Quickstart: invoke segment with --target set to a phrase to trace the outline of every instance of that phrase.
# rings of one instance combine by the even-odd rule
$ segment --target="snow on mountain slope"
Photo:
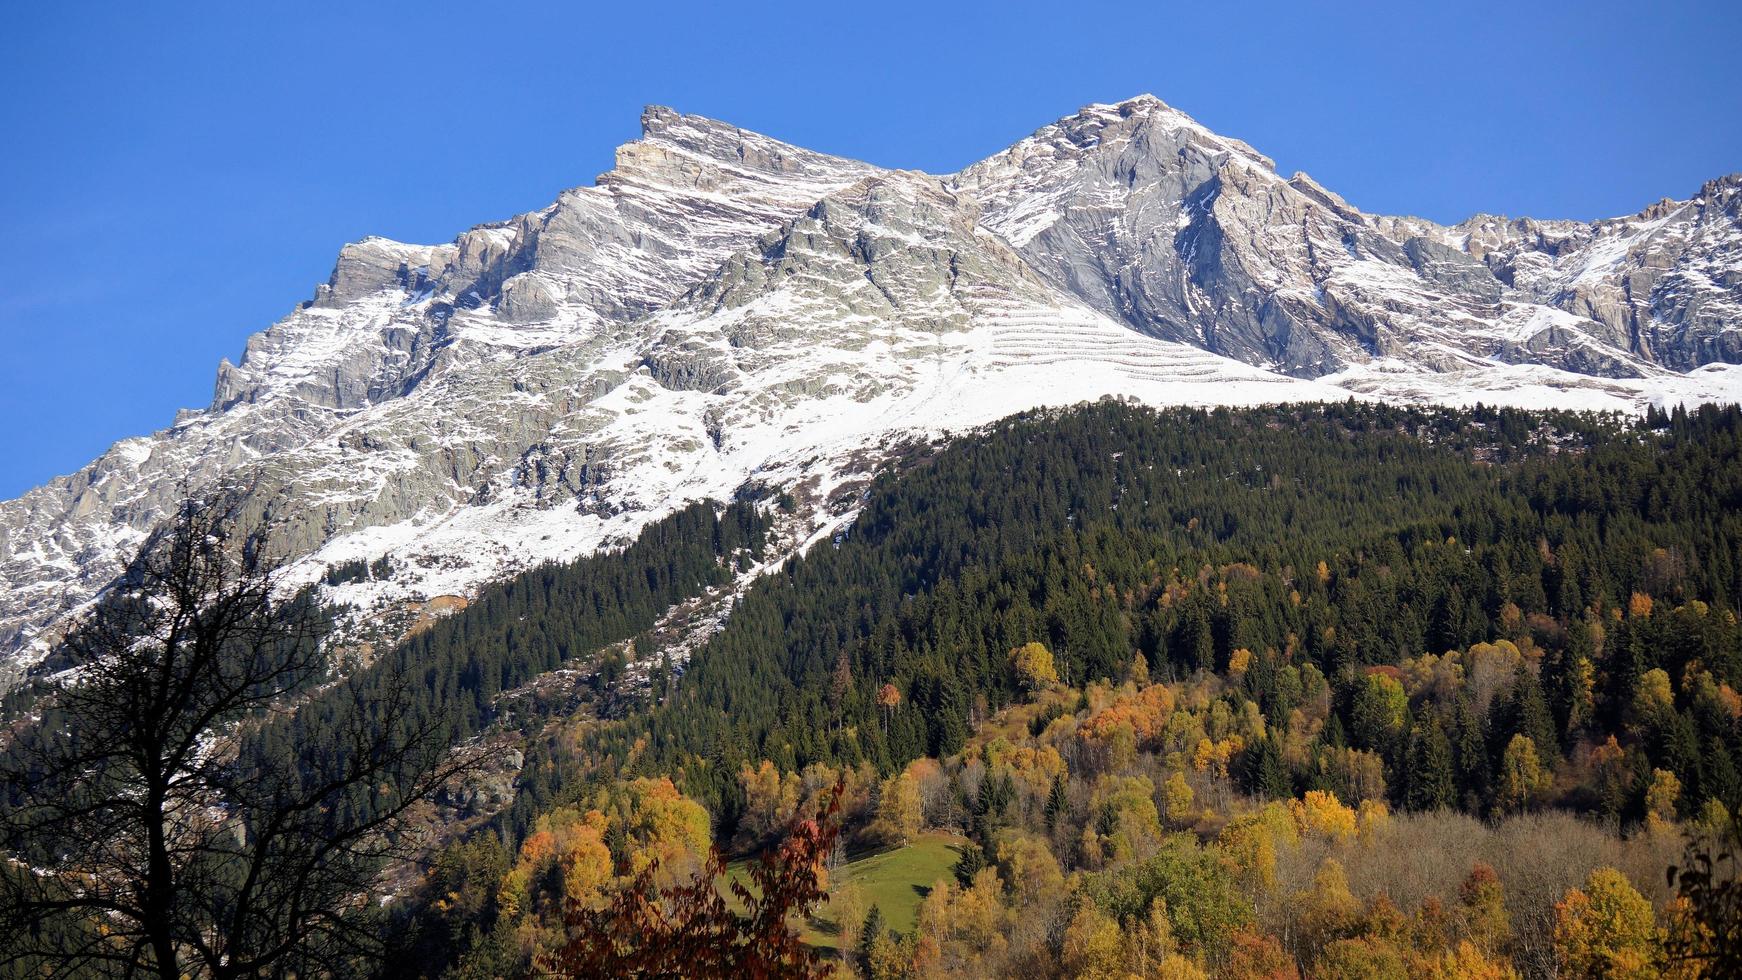
[[[526,399],[508,397],[509,412],[498,419],[484,404],[501,400],[502,364],[575,340],[596,348],[610,342],[612,329],[670,301],[737,249],[874,168],[805,150],[710,120],[651,107],[643,116],[643,138],[619,149],[616,167],[590,187],[565,192],[553,206],[500,224],[474,228],[446,246],[414,246],[373,238],[346,247],[313,301],[249,340],[240,365],[221,362],[211,408],[181,414],[170,430],[123,442],[81,471],[0,505],[0,580],[10,588],[0,604],[0,651],[30,645],[38,630],[63,619],[112,577],[185,486],[246,472],[257,486],[255,514],[288,518],[280,538],[297,555],[356,523],[392,523],[471,498],[488,474],[517,459],[523,447],[459,441],[444,412],[457,401],[478,410],[472,436],[503,425],[510,442],[530,443],[515,415]],[[475,374],[479,387],[468,396],[466,377]]]
[[[1736,181],[1713,182],[1698,200],[1595,226],[1474,219],[1466,227],[1364,215],[1302,175],[1283,181],[1265,157],[1148,97],[1086,109],[958,175],[938,178],[819,155],[710,120],[649,108],[643,138],[620,149],[615,169],[546,208],[430,247],[370,239],[346,247],[313,301],[249,341],[240,365],[221,364],[212,405],[151,436],[124,441],[86,468],[0,506],[0,656],[25,664],[119,569],[184,489],[223,479],[249,487],[247,520],[268,523],[306,582],[343,559],[393,557],[394,578],[328,589],[362,619],[408,600],[463,593],[542,560],[571,558],[622,542],[687,500],[727,498],[746,484],[805,487],[812,540],[850,517],[852,503],[830,500],[901,440],[980,425],[1020,410],[1116,395],[1156,403],[1229,404],[1356,397],[1634,410],[1648,402],[1742,399],[1742,372],[1721,363],[1678,375],[1664,365],[1736,359]],[[1621,337],[1590,308],[1650,278],[1649,328]]]

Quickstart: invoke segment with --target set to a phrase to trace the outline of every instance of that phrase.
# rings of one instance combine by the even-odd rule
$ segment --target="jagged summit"
[[[306,582],[336,561],[390,556],[395,575],[327,589],[363,623],[423,597],[462,593],[541,560],[570,558],[621,541],[688,500],[729,497],[747,485],[790,489],[802,503],[793,548],[851,519],[855,484],[903,439],[983,424],[1020,410],[1115,395],[1161,404],[1364,398],[1634,409],[1648,402],[1742,398],[1742,180],[1737,174],[1626,217],[1590,223],[1476,216],[1456,226],[1365,213],[1303,173],[1284,179],[1268,156],[1147,95],[1083,108],[954,175],[897,171],[804,149],[722,122],[651,105],[610,171],[535,211],[471,228],[447,243],[421,246],[372,237],[345,246],[310,302],[249,340],[239,363],[220,362],[211,405],[154,435],[126,440],[83,469],[0,505],[0,662],[27,663],[115,574],[184,489],[222,480],[250,488],[246,520],[268,524]]]

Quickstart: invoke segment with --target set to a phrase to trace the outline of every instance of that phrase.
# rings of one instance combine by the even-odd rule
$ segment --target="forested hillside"
[[[348,662],[310,659],[328,620],[306,600],[273,605],[269,577],[237,580],[253,611],[225,626],[199,590],[110,604],[60,657],[115,681],[103,725],[77,714],[103,685],[18,691],[8,759],[42,744],[119,767],[107,806],[124,813],[155,778],[106,741],[140,737],[130,699],[178,713],[141,675],[168,664],[222,707],[191,718],[169,823],[210,843],[188,851],[197,903],[159,885],[132,924],[168,943],[218,927],[222,943],[185,945],[213,962],[243,962],[260,931],[324,929],[323,969],[398,977],[717,971],[809,976],[826,967],[867,977],[1725,976],[1738,947],[1736,860],[1736,813],[1742,794],[1742,410],[1712,407],[1639,418],[1341,404],[1205,411],[1104,403],[1016,417],[985,430],[903,450],[863,493],[850,528],[752,579],[803,502],[764,486],[723,507],[697,503],[655,523],[627,548],[522,574],[391,649],[330,648]],[[126,935],[69,908],[85,873],[52,821],[18,824],[15,848],[55,868],[26,923],[49,943],[114,950]],[[349,909],[249,902],[286,865],[336,896],[380,889],[386,901]],[[8,819],[65,808],[52,780],[84,770],[20,759]],[[223,567],[217,517],[191,502],[173,549],[189,575]],[[152,626],[158,608],[184,609],[192,632]],[[725,622],[688,657],[698,626],[730,610]],[[39,879],[14,867],[1,881],[22,895]],[[128,611],[155,634],[140,647]],[[348,841],[335,865],[322,836]],[[298,963],[301,939],[272,954]]]
[[[405,940],[426,959],[504,970],[560,937],[562,902],[601,902],[646,856],[726,849],[755,851],[842,781],[852,846],[895,845],[927,828],[968,834],[960,891],[933,891],[912,934],[845,964],[878,975],[973,975],[991,970],[1091,975],[1071,930],[1102,930],[1112,956],[1215,972],[1271,958],[1321,976],[1348,975],[1320,952],[1422,969],[1571,970],[1570,887],[1620,889],[1597,871],[1616,864],[1651,918],[1670,914],[1662,873],[1679,855],[1684,827],[1720,828],[1738,799],[1742,649],[1734,605],[1742,589],[1742,413],[1716,407],[1640,419],[1347,405],[1166,412],[1110,403],[1031,415],[913,454],[874,485],[851,531],[756,584],[674,686],[642,691],[650,707],[618,722],[571,720],[543,733],[520,780],[531,793],[486,831],[448,852],[430,886],[445,897],[412,921]],[[1472,926],[1487,874],[1515,901],[1504,935]],[[1288,911],[1316,888],[1342,911],[1309,930]],[[981,903],[982,931],[964,938],[953,902]],[[1649,922],[1637,956],[1662,957],[1666,934]],[[1412,877],[1395,863],[1400,846],[1438,870]],[[600,855],[592,877],[571,871],[579,853]],[[1399,922],[1451,916],[1403,937]],[[447,628],[466,637],[470,611]],[[491,646],[467,656],[515,658]]]
[[[735,753],[796,769],[814,761],[899,765],[919,755],[956,752],[973,722],[1021,693],[1005,652],[1034,640],[1048,645],[1064,683],[1123,677],[1136,651],[1154,675],[1226,670],[1240,649],[1251,659],[1244,697],[1281,719],[1301,700],[1296,674],[1309,666],[1330,680],[1344,731],[1358,749],[1403,751],[1361,722],[1356,704],[1372,665],[1393,665],[1503,641],[1513,650],[1496,683],[1509,688],[1516,667],[1529,665],[1532,737],[1569,748],[1582,736],[1621,730],[1650,671],[1681,680],[1735,681],[1740,662],[1731,600],[1741,588],[1742,478],[1735,413],[1715,411],[1637,431],[1618,422],[1344,406],[1243,413],[1169,412],[1107,404],[1074,414],[1016,420],[877,487],[847,541],[811,556],[752,594],[686,677],[682,696],[644,724],[653,752],[673,759]],[[1704,750],[1729,730],[1690,701],[1651,730],[1654,759],[1677,771],[1696,800],[1734,786],[1728,752]],[[730,798],[729,785],[710,787],[692,764],[694,787],[710,802]],[[1460,785],[1478,810],[1495,802],[1485,785]],[[895,706],[877,704],[886,682],[902,694]],[[1433,704],[1456,716],[1451,692]]]

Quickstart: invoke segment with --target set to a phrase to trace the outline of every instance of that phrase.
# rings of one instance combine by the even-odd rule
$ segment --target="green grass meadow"
[[[838,899],[848,888],[856,888],[862,897],[862,907],[867,913],[873,905],[880,909],[886,926],[898,932],[910,932],[914,927],[919,906],[935,881],[951,878],[965,838],[949,833],[927,833],[917,836],[905,846],[865,853],[829,870],[830,903],[821,907],[805,927],[805,940],[820,948],[837,949],[842,923],[837,921]],[[748,881],[747,860],[733,862],[727,871],[733,881]]]

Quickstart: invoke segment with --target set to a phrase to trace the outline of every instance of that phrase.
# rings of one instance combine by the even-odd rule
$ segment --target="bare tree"
[[[0,967],[53,976],[243,977],[348,972],[379,948],[379,930],[370,929],[371,893],[384,863],[415,848],[407,818],[468,763],[452,752],[440,722],[421,716],[409,685],[330,683],[321,642],[327,619],[305,598],[289,598],[263,539],[238,533],[236,494],[187,502],[64,645],[75,675],[45,695],[37,724],[21,727],[0,761],[0,861]],[[316,729],[292,707],[318,687],[324,710]]]

